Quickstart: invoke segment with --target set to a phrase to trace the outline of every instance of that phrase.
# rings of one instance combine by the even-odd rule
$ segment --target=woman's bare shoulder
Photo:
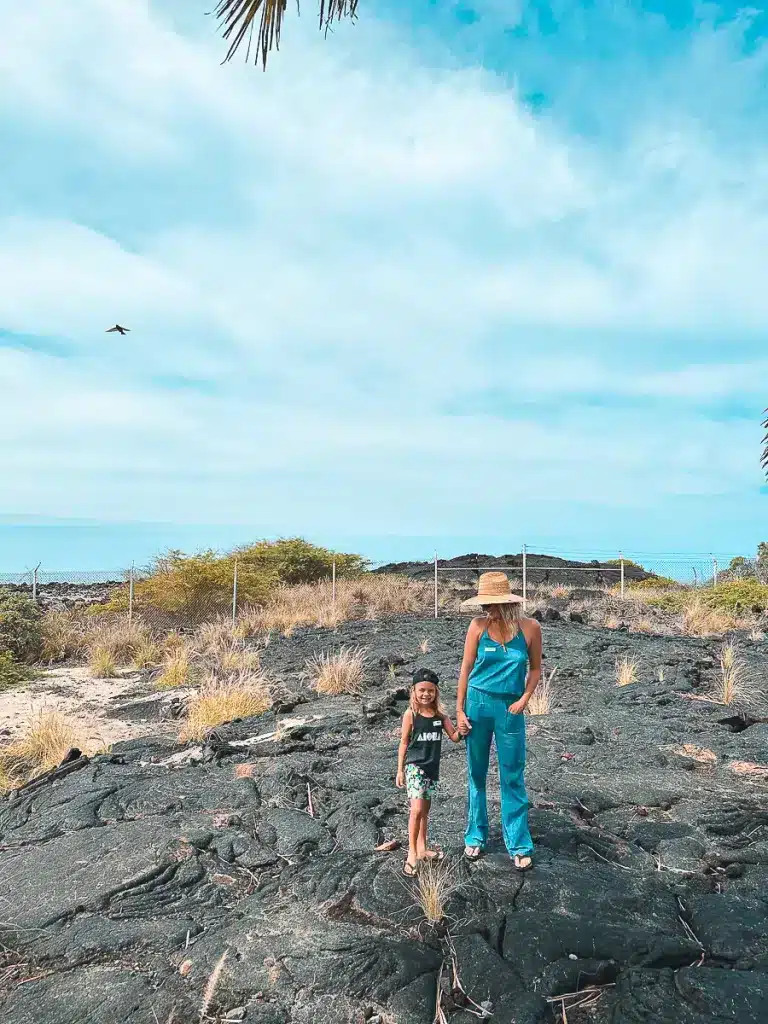
[[[539,621],[534,618],[525,617],[521,619],[521,625],[527,638],[531,638],[541,634],[541,627]]]
[[[487,626],[487,617],[483,615],[472,618],[468,628],[468,632],[473,633],[477,633],[478,635],[484,631]]]

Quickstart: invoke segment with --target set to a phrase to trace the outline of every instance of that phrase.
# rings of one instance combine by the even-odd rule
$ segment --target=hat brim
[[[463,609],[474,609],[493,604],[523,604],[523,598],[515,594],[510,593],[506,595],[494,595],[482,596],[478,595],[462,602],[460,607]]]

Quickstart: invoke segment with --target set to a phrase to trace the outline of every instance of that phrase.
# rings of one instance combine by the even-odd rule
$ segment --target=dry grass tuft
[[[365,662],[365,651],[362,647],[352,648],[341,647],[338,652],[321,654],[307,661],[306,670],[317,692],[326,695],[360,695],[363,691],[363,681]]]
[[[419,649],[422,654],[426,655],[430,651],[431,647],[431,642],[429,637],[423,637],[419,644]]]
[[[619,628],[621,624],[619,618],[612,614],[609,614],[604,617],[603,624],[605,628],[614,630]]]
[[[15,788],[57,766],[72,747],[82,748],[83,744],[73,726],[61,714],[54,712],[41,712],[32,719],[28,730],[22,737],[0,749],[0,792]]]
[[[638,663],[636,657],[623,656],[616,660],[615,672],[616,676],[616,685],[621,687],[633,684],[637,681],[638,667]]]
[[[559,598],[566,599],[570,597],[573,592],[574,587],[563,584],[558,584],[551,587],[551,598]]]
[[[647,618],[640,618],[634,623],[632,627],[634,631],[649,634],[654,633],[654,624]]]
[[[765,638],[765,632],[758,628],[755,628],[750,631],[749,635],[749,639],[753,642],[762,642]]]
[[[89,667],[91,675],[95,678],[100,679],[114,678],[117,673],[117,666],[113,652],[109,647],[98,645],[91,647],[89,654]]]
[[[190,703],[186,719],[178,737],[182,743],[191,740],[202,741],[210,730],[239,718],[254,717],[265,713],[271,706],[272,702],[268,685],[264,677],[244,674],[238,681],[219,683],[211,677],[206,680],[200,691]]]
[[[42,640],[41,661],[47,663],[59,662],[69,659],[80,658],[86,654],[88,646],[88,628],[90,624],[84,618],[81,612],[69,610],[56,611],[52,610],[45,613],[41,620]]]
[[[694,636],[704,636],[721,634],[738,627],[738,621],[731,612],[709,607],[699,597],[695,597],[683,607],[682,613],[681,626],[683,633]]]
[[[657,671],[657,679],[660,683],[665,681],[665,671],[663,667],[660,667]]]
[[[747,696],[743,673],[744,665],[737,655],[737,651],[733,642],[729,641],[723,645],[720,655],[720,674],[717,698],[721,704],[729,705],[739,698],[743,698]]]
[[[551,710],[553,702],[553,689],[552,682],[557,670],[555,666],[548,675],[543,674],[540,682],[530,699],[526,708],[526,713],[533,716],[549,714]]]
[[[163,662],[161,674],[155,679],[155,684],[158,688],[169,689],[186,686],[189,680],[190,666],[189,652],[186,647],[182,646],[170,651],[166,656]]]
[[[141,670],[153,667],[160,663],[161,659],[161,652],[159,647],[152,639],[148,638],[138,645],[134,653],[133,661],[133,665],[137,670]]]
[[[208,1011],[212,1004],[228,955],[228,950],[225,950],[217,962],[208,980],[204,991],[202,1004],[200,1011],[200,1022],[205,1021],[208,1017]]]
[[[422,862],[418,874],[417,884],[414,890],[414,897],[428,923],[437,924],[445,918],[447,905],[450,899],[460,888],[456,868],[447,860],[427,860]]]

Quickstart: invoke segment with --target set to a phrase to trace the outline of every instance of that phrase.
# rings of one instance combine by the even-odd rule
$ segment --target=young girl
[[[404,875],[411,877],[416,874],[419,862],[425,859],[438,859],[443,855],[427,847],[427,828],[430,805],[438,784],[442,736],[444,730],[453,742],[459,742],[462,737],[445,714],[440,703],[438,675],[431,670],[421,669],[414,674],[410,694],[410,706],[403,718],[398,760],[397,787],[406,787],[410,803],[409,834],[409,853],[403,869]]]

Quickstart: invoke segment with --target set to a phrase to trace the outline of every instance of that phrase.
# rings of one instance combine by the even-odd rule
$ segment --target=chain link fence
[[[500,569],[509,576],[513,589],[529,601],[566,592],[587,594],[608,591],[622,597],[633,584],[658,579],[659,586],[714,587],[729,580],[755,578],[768,584],[768,565],[758,559],[742,556],[706,554],[599,553],[601,557],[578,551],[544,552],[525,545],[519,553],[496,556],[470,554],[444,560],[437,551],[430,559],[397,563],[370,562],[363,576],[346,577],[333,562],[327,574],[302,593],[278,588],[265,596],[249,567],[232,560],[222,560],[220,570],[200,585],[164,578],[136,568],[78,571],[53,571],[40,566],[18,572],[0,573],[0,589],[29,594],[44,610],[82,610],[90,615],[115,615],[139,618],[154,631],[187,630],[202,622],[220,618],[237,619],[264,604],[277,607],[281,602],[311,601],[329,606],[325,618],[364,617],[366,607],[375,614],[410,612],[445,614],[458,610],[461,602],[474,593],[481,572]]]

